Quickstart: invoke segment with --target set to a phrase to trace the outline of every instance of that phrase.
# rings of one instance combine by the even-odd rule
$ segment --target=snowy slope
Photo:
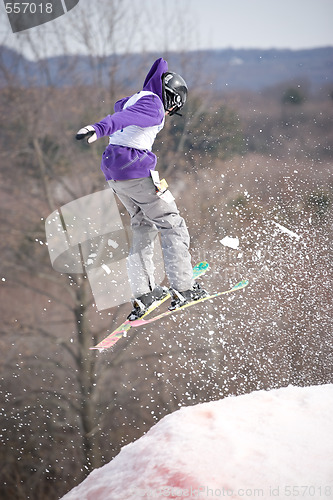
[[[145,435],[135,442],[124,447],[110,463],[94,471],[78,486],[64,496],[63,500],[135,500],[139,498],[219,498],[244,499],[271,498],[288,499],[296,497],[315,500],[333,498],[333,384],[303,388],[291,387],[268,391],[260,391],[245,395],[185,408],[165,417]]]

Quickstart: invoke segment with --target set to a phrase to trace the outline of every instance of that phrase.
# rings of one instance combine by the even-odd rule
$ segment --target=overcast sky
[[[131,7],[128,17],[134,12],[137,20],[135,31],[127,34],[123,32],[119,37],[119,44],[114,46],[117,53],[124,49],[120,41],[126,39],[126,49],[135,52],[143,50],[149,51],[213,49],[236,48],[278,48],[297,49],[333,46],[333,0],[129,0],[123,0],[122,5]],[[92,24],[97,5],[102,4],[102,0],[80,0],[79,4],[66,15],[39,27],[17,34],[11,32],[2,1],[0,6],[1,36],[0,42],[17,49],[29,56],[23,44],[27,32],[31,37],[42,37],[49,55],[62,53],[63,49],[58,43],[54,43],[54,31],[66,26],[73,18],[77,18],[83,13],[89,13]],[[70,43],[71,52],[83,52],[82,45]],[[102,32],[103,24],[111,22],[104,18],[99,23],[98,32]],[[111,5],[111,0],[106,4]]]

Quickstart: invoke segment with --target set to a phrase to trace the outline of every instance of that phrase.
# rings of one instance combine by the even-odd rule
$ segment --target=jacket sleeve
[[[141,98],[133,105],[107,116],[104,119],[92,125],[96,131],[97,138],[115,133],[117,130],[121,130],[131,125],[135,125],[143,128],[158,125],[162,123],[164,116],[164,108],[161,99],[156,95],[148,95]]]
[[[114,111],[116,112],[121,111],[126,103],[130,98],[131,97],[125,97],[115,102],[114,107]]]

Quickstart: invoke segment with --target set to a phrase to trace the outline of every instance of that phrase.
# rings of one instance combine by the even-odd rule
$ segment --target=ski
[[[120,325],[105,338],[95,346],[90,347],[90,350],[97,350],[102,351],[111,347],[120,339],[127,333],[137,320],[132,321],[126,320]],[[201,276],[206,273],[209,268],[209,264],[204,261],[194,266],[193,271],[193,280]],[[142,320],[150,314],[161,305],[168,299],[170,298],[170,293],[169,293],[160,300],[154,302],[147,310],[144,315],[140,319]]]
[[[230,289],[214,293],[200,299],[186,303],[184,305],[172,310],[168,310],[158,315],[151,318],[145,319],[142,317],[136,320],[132,321],[132,327],[136,327],[146,325],[168,316],[175,313],[183,310],[187,308],[205,301],[213,299],[217,297],[231,293],[235,291],[243,289],[248,285],[249,281],[247,280],[242,280],[236,284]]]

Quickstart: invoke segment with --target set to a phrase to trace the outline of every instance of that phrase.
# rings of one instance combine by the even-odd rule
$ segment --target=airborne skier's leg
[[[137,304],[137,314],[143,314],[144,308],[148,306],[151,292],[155,292],[155,283],[153,273],[153,243],[158,230],[161,235],[161,241],[165,267],[170,286],[175,290],[188,292],[197,290],[197,286],[193,281],[191,258],[189,251],[189,234],[184,220],[181,216],[174,201],[165,201],[157,195],[155,187],[151,178],[144,178],[125,181],[109,181],[110,186],[118,196],[131,216],[133,233],[133,243],[128,262],[128,271],[133,294]],[[184,292],[183,301],[189,299]],[[195,295],[191,295],[191,299],[198,295],[197,291]],[[147,299],[148,304],[144,304]]]
[[[127,259],[127,269],[129,281],[133,296],[133,309],[127,318],[132,320],[142,316],[145,312],[155,301],[160,299],[167,294],[167,288],[156,286],[154,275],[154,265],[153,261],[154,251],[154,241],[158,234],[158,230],[154,224],[145,218],[141,209],[127,193],[134,189],[138,189],[138,179],[119,182],[113,181],[109,181],[110,186],[116,194],[127,210],[131,217],[132,243],[129,255]]]

